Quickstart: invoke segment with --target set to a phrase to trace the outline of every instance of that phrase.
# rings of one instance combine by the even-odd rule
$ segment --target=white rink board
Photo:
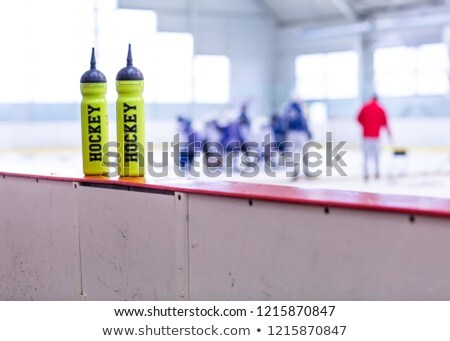
[[[87,300],[176,300],[176,287],[175,283],[176,275],[175,236],[174,195],[148,193],[129,191],[125,190],[78,186],[79,204],[79,223],[81,243],[83,286],[83,291]]]
[[[80,260],[77,215],[77,197],[72,183],[9,177],[0,177],[0,300],[75,300],[82,299],[81,292]]]
[[[195,300],[419,300],[450,299],[450,225],[448,220],[419,216],[411,223],[407,214],[400,214],[332,208],[326,214],[323,207],[306,206],[253,200],[251,207],[248,200],[224,198],[211,199],[200,195],[191,195],[189,199],[190,287],[190,299]]]
[[[7,175],[0,178],[0,300],[302,300],[450,300],[450,219],[417,215],[410,221],[410,214],[356,209],[330,208],[327,214],[322,206],[314,206],[208,195],[114,185],[42,180]]]

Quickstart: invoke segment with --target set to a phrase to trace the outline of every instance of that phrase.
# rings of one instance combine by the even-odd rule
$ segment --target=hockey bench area
[[[98,178],[72,175],[0,173],[0,300],[450,300],[450,200],[329,190],[307,190],[292,187],[178,179],[170,180]]]

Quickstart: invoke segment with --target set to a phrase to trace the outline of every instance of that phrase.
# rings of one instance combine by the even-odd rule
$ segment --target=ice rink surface
[[[347,150],[344,159],[347,165],[344,169],[346,176],[339,175],[335,170],[331,177],[324,174],[316,178],[309,178],[302,175],[294,180],[286,175],[289,169],[283,168],[277,168],[275,176],[270,176],[261,171],[254,177],[244,177],[238,169],[227,175],[225,170],[220,170],[221,176],[214,178],[209,178],[200,170],[200,178],[209,181],[222,180],[290,186],[297,186],[303,188],[335,189],[365,192],[397,194],[446,198],[450,198],[450,150],[440,149],[420,149],[408,150],[407,156],[394,156],[391,150],[384,149],[381,156],[381,178],[377,180],[373,178],[366,182],[362,176],[362,156],[360,151],[356,148]],[[2,171],[22,173],[37,173],[41,172],[61,175],[70,174],[82,175],[81,150],[73,149],[46,149],[44,150],[30,150],[0,151],[0,167]],[[173,169],[173,162],[170,162],[167,178],[177,177]],[[188,174],[186,178],[196,178]],[[152,178],[148,174],[146,178]]]

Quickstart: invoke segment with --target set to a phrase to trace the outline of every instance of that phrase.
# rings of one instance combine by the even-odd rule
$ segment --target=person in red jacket
[[[379,141],[381,129],[384,127],[391,138],[391,134],[386,113],[379,103],[376,95],[374,95],[370,101],[364,104],[359,113],[357,118],[363,129],[363,141],[364,163],[364,178],[367,182],[369,178],[369,163],[373,160],[375,167],[375,177],[377,180],[380,176],[379,167],[379,155],[380,145]]]

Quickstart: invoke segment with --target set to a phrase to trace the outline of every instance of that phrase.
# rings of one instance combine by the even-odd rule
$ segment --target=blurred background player
[[[248,109],[249,103],[247,102],[243,102],[240,108],[240,111],[238,120],[241,127],[241,128],[242,133],[246,138],[249,133],[249,131],[251,127],[251,122],[249,118]]]
[[[377,180],[380,176],[379,164],[380,136],[381,128],[385,127],[391,140],[392,140],[391,132],[389,127],[386,113],[379,103],[377,95],[375,94],[370,101],[364,104],[359,113],[357,119],[361,125],[363,130],[363,143],[364,165],[363,172],[364,170],[364,178],[367,182],[369,178],[369,163],[373,162],[375,170],[375,177]]]
[[[294,97],[285,110],[284,115],[284,119],[286,123],[287,128],[286,137],[286,141],[287,141],[293,144],[292,151],[300,155],[300,160],[294,160],[301,163],[295,166],[295,170],[293,180],[297,178],[300,172],[300,164],[302,165],[303,153],[303,148],[306,142],[313,138],[304,115],[301,107],[301,103],[299,98]],[[307,167],[303,167],[304,174],[308,176],[308,171]]]
[[[201,146],[202,140],[200,134],[193,129],[191,120],[181,116],[178,116],[177,120],[178,124],[178,132],[180,141],[188,144],[180,147],[179,166],[187,172],[189,171],[189,168],[194,166],[194,161],[195,153],[201,151]]]
[[[221,135],[220,142],[222,145],[225,155],[223,155],[223,162],[226,167],[230,167],[234,170],[238,170],[240,164],[240,160],[238,157],[241,150],[242,150],[244,141],[245,141],[242,130],[242,126],[239,119],[238,120],[234,120],[223,126],[218,126]],[[228,164],[229,161],[232,164]]]
[[[287,129],[287,125],[285,121],[279,114],[275,112],[271,116],[269,126],[271,138],[271,142],[274,142],[274,148],[278,155],[278,162],[274,165],[278,166],[282,164],[281,159],[282,159],[285,148],[286,135]],[[269,160],[270,155],[264,154],[266,165]]]
[[[202,148],[203,152],[206,156],[205,161],[207,167],[221,167],[223,163],[221,158],[217,158],[212,156],[222,152],[222,149],[218,146],[220,142],[222,137],[221,135],[222,133],[217,121],[217,119],[210,119],[205,122],[203,131],[204,137]],[[214,117],[218,117],[219,113],[214,113]]]
[[[252,130],[252,126],[251,122],[249,118],[249,102],[245,101],[241,104],[240,109],[239,116],[237,120],[237,124],[242,144],[241,145],[241,150],[246,156],[249,150],[249,146],[247,142],[251,141],[254,136],[251,136],[255,133]]]

